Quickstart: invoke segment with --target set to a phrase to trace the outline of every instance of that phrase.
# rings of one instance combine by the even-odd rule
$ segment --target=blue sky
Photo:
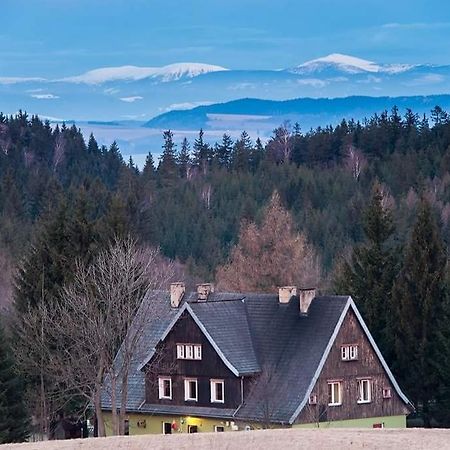
[[[238,69],[280,68],[293,66],[306,60],[337,52],[386,63],[421,63],[450,64],[450,4],[444,0],[349,0],[345,1],[319,0],[309,1],[295,0],[183,0],[1,0],[0,13],[0,76],[33,76],[56,77],[72,75],[99,67],[125,65],[158,66],[182,61],[210,63]]]

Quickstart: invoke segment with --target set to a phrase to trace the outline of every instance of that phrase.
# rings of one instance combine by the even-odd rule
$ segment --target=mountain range
[[[42,77],[13,77],[0,73],[0,110],[7,114],[16,112],[20,108],[54,120],[101,121],[133,120],[144,121],[171,110],[180,110],[249,97],[267,100],[283,100],[302,97],[327,98],[354,96],[397,96],[443,94],[450,92],[450,65],[381,64],[342,54],[332,54],[296,66],[275,70],[235,70],[215,65],[194,63],[181,63],[160,67],[145,67],[129,66],[98,68],[81,74],[72,75],[57,79],[50,79]]]

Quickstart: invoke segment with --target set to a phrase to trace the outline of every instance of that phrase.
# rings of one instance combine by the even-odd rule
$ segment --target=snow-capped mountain
[[[221,66],[196,63],[177,63],[161,67],[143,67],[127,65],[127,66],[101,68],[89,71],[83,74],[64,78],[57,81],[90,84],[101,84],[116,81],[135,81],[147,78],[156,78],[164,82],[176,81],[182,78],[192,78],[207,73],[228,70]]]
[[[7,73],[0,73],[0,111],[9,114],[21,109],[44,116],[72,120],[93,120],[100,121],[133,120],[147,121],[153,117],[170,110],[187,109],[200,105],[224,102],[247,97],[269,100],[283,100],[302,97],[327,98],[355,96],[399,96],[445,94],[450,93],[450,66],[413,65],[409,64],[383,64],[351,56],[336,53],[284,69],[278,70],[239,70],[227,69],[221,66],[199,63],[178,63],[160,67],[149,66],[145,67],[129,66],[97,68],[81,74],[68,74],[65,78],[56,79],[22,76],[11,76]]]
[[[347,74],[368,73],[387,73],[394,74],[407,71],[413,68],[413,65],[403,64],[378,64],[374,62],[352,56],[336,53],[306,62],[288,70],[293,73],[304,74],[319,73],[330,69],[343,72]]]

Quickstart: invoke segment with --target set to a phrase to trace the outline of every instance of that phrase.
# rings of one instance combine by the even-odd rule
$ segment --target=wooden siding
[[[364,418],[402,415],[411,412],[396,392],[353,311],[349,310],[345,318],[315,386],[312,392],[317,395],[317,405],[311,405],[307,402],[296,423],[323,422]],[[338,406],[328,406],[328,381],[340,380],[342,384],[342,404]],[[370,403],[358,404],[358,388],[357,381],[362,378],[371,379],[372,393],[372,399]],[[342,361],[341,356],[341,346],[348,344],[358,344],[358,359],[354,361]],[[391,388],[391,399],[383,399],[383,388]]]
[[[170,332],[163,343],[158,346],[156,355],[146,368],[146,402],[156,404],[202,406],[222,408],[236,408],[241,402],[241,380],[228,369],[191,316],[186,312],[181,317]],[[177,359],[176,343],[202,344],[202,360],[187,360]],[[224,403],[211,403],[210,386],[210,379],[224,379]],[[172,380],[172,400],[159,399],[158,382],[158,376],[170,376]],[[198,401],[185,401],[184,382],[185,378],[196,378],[198,382]]]

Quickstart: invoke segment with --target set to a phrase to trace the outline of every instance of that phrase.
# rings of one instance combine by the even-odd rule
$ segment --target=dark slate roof
[[[182,415],[195,415],[222,418],[232,417],[245,420],[267,420],[269,414],[271,422],[292,423],[303,408],[318,377],[339,328],[348,309],[353,308],[399,395],[408,403],[389,370],[356,308],[351,298],[347,296],[320,296],[313,299],[307,317],[299,315],[299,298],[294,296],[288,304],[280,304],[277,295],[262,294],[212,293],[206,302],[197,302],[196,293],[187,293],[179,308],[170,308],[170,296],[168,292],[158,291],[148,293],[142,304],[153,309],[137,352],[133,358],[129,381],[127,409],[131,412],[168,413]],[[145,404],[145,378],[143,369],[153,356],[156,345],[166,337],[176,322],[186,312],[191,315],[224,362],[236,376],[255,374],[254,381],[245,396],[245,402],[233,412],[219,408],[206,408],[191,406]],[[111,409],[111,402],[107,382],[102,397],[103,409]]]
[[[236,409],[229,409],[209,407],[199,407],[187,405],[183,406],[177,405],[145,404],[138,410],[143,413],[157,414],[180,415],[220,418],[228,419],[232,419]]]
[[[255,312],[262,306],[257,299],[252,298],[246,299],[247,306],[255,334],[260,336],[260,351],[267,356],[262,366],[264,374],[261,381],[253,386],[243,406],[236,414],[236,418],[266,420],[269,415],[272,422],[288,423],[296,410],[307,395],[322,358],[348,301],[348,297],[334,296],[332,297],[316,297],[311,304],[307,317],[299,317],[299,300],[294,297],[288,305],[280,305],[276,296],[265,303],[266,310],[263,314]]]
[[[171,308],[170,303],[170,296],[168,292],[164,291],[152,291],[147,294],[143,301],[142,308],[151,308],[153,313],[148,315],[148,326],[144,328],[143,333],[131,363],[128,381],[128,386],[127,409],[130,411],[137,411],[145,399],[145,374],[140,369],[141,363],[148,354],[158,343],[162,334],[179,312],[177,309]],[[102,407],[105,409],[111,409],[110,383],[106,380],[105,386],[102,392]],[[119,399],[120,395],[117,395],[117,402],[119,407]],[[117,391],[120,392],[120,385],[117,385]],[[120,360],[120,351],[117,357]]]
[[[194,319],[202,330],[207,336],[213,346],[230,369],[238,376],[242,376],[260,372],[260,368],[254,348],[247,317],[245,305],[243,300],[235,300],[231,301],[220,301],[191,303],[188,308],[192,311]]]

